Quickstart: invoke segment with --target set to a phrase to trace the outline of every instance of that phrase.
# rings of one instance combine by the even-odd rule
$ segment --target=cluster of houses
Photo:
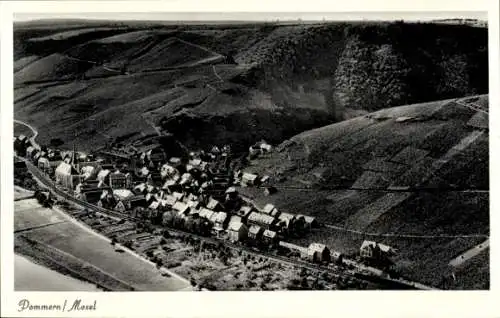
[[[187,158],[177,157],[168,157],[162,146],[153,144],[134,150],[135,154],[126,162],[112,164],[88,154],[78,154],[74,151],[67,154],[55,169],[53,176],[57,184],[72,190],[77,198],[107,209],[118,211],[137,218],[206,235],[222,236],[233,242],[245,241],[250,244],[263,245],[276,245],[280,238],[292,235],[300,235],[319,225],[314,217],[302,215],[295,215],[279,211],[270,203],[260,210],[250,204],[246,204],[239,195],[236,186],[250,180],[252,185],[267,183],[270,177],[265,176],[257,180],[257,176],[239,172],[233,173],[226,169],[231,147],[214,147],[208,152],[190,152]]]
[[[21,135],[14,139],[14,150],[17,155],[28,158],[30,160],[41,170],[48,174],[53,174],[55,170],[63,160],[63,153],[58,150],[50,149],[47,147],[41,147],[39,148],[32,144],[32,142],[25,135]]]
[[[104,158],[97,158],[91,154],[78,153],[74,150],[66,152],[46,148],[35,148],[26,136],[22,135],[14,139],[14,147],[17,154],[26,157],[55,180],[58,185],[72,191],[77,198],[107,209],[114,210],[137,218],[203,235],[213,235],[234,242],[244,242],[249,245],[284,247],[300,252],[303,257],[315,262],[338,260],[342,256],[336,252],[330,252],[324,244],[314,243],[306,248],[284,242],[283,238],[303,234],[318,226],[317,220],[311,216],[281,212],[273,204],[267,204],[262,210],[242,200],[235,185],[247,186],[264,185],[269,181],[269,175],[260,178],[256,175],[239,171],[233,174],[229,169],[230,149],[227,145],[220,148],[215,146],[208,152],[190,152],[187,158],[169,157],[161,146],[157,144],[148,145],[140,149],[135,149],[133,155],[125,161],[109,163]],[[360,255],[363,260],[378,264],[386,264],[395,253],[394,249],[386,245],[370,241],[364,241],[360,249]],[[264,142],[250,147],[259,150],[259,154],[272,148]]]

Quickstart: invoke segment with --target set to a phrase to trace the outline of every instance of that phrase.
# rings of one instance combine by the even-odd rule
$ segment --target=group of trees
[[[342,104],[354,108],[361,108],[372,111],[388,105],[396,105],[405,104],[408,98],[406,85],[408,76],[410,72],[410,67],[404,58],[389,44],[376,45],[364,42],[357,37],[353,37],[352,39],[348,40],[342,53],[339,60],[338,66],[334,74],[335,82],[335,95],[340,97]]]
[[[347,23],[327,24],[316,28],[300,27],[285,29],[278,28],[265,39],[244,53],[250,61],[259,63],[255,72],[257,81],[266,88],[270,83],[278,82],[291,83],[297,80],[303,81],[321,79],[331,79],[331,91],[326,93],[327,102],[338,120],[342,119],[341,111],[343,107],[356,108],[372,111],[387,107],[443,99],[454,97],[488,92],[488,52],[487,29],[463,26],[440,25],[425,23],[406,23],[398,21],[394,23],[367,23],[351,24]]]
[[[38,184],[37,183],[32,177],[31,173],[25,169],[14,169],[14,184],[28,190],[33,191],[39,190]]]
[[[50,192],[43,192],[39,190],[38,190],[36,191],[35,191],[34,195],[37,200],[42,206],[50,208],[53,205],[54,201],[51,197],[50,194]]]

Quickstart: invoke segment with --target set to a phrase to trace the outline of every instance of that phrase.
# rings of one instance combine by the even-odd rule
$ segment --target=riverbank
[[[61,273],[39,264],[36,260],[23,255],[15,254],[14,257],[14,290],[18,291],[94,291],[98,292],[103,290],[94,285]]]
[[[17,252],[24,254],[28,253],[36,259],[57,267],[57,271],[78,276],[79,279],[84,279],[98,285],[107,290],[134,290],[163,291],[184,290],[191,285],[187,282],[176,277],[164,277],[156,267],[143,259],[127,253],[120,253],[105,239],[97,233],[86,228],[60,210],[42,208],[32,200],[15,201],[15,208],[14,223],[18,229],[30,226],[34,228],[16,235],[15,241]],[[41,224],[50,224],[44,227],[36,226]]]

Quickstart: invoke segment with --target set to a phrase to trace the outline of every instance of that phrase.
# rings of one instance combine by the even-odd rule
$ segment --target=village
[[[345,256],[321,243],[315,242],[306,247],[290,243],[286,239],[306,236],[309,232],[322,226],[313,216],[297,215],[281,211],[271,204],[266,204],[261,210],[237,191],[239,187],[259,187],[268,197],[278,191],[271,183],[272,178],[231,169],[231,146],[214,146],[208,151],[177,152],[174,156],[169,156],[162,145],[153,139],[151,143],[110,149],[94,153],[58,150],[46,146],[36,147],[24,134],[14,139],[14,148],[17,156],[26,158],[54,182],[55,186],[79,200],[109,211],[114,211],[125,217],[116,219],[96,212],[91,209],[75,209],[73,216],[111,239],[118,253],[124,247],[132,249],[156,263],[160,270],[168,268],[192,278],[192,286],[210,286],[214,289],[228,288],[228,282],[236,279],[228,279],[224,287],[214,287],[215,277],[211,274],[211,284],[201,280],[203,270],[215,272],[228,268],[248,267],[249,258],[251,251],[332,268],[353,268],[349,260],[343,260]],[[297,283],[297,278],[286,274],[272,278],[267,278],[259,283],[263,289],[279,289],[286,285],[290,288],[305,286],[321,286],[326,289],[349,288],[345,282],[338,279],[321,279],[319,275],[309,277],[307,282]],[[387,270],[391,264],[390,258],[395,252],[394,248],[375,242],[363,241],[358,258],[365,264]],[[274,151],[272,146],[263,141],[249,147],[249,159]],[[266,269],[273,268],[272,272],[291,272],[287,266],[275,268],[277,262],[264,261]],[[250,254],[231,253],[231,247],[247,249]],[[204,263],[208,259],[217,259],[218,265],[209,266]],[[252,266],[259,268],[263,264],[258,257]],[[251,283],[240,282],[235,285],[242,284],[247,288],[256,287]],[[44,205],[53,198],[48,191]],[[220,242],[226,243],[226,248],[220,248]],[[38,192],[39,201],[45,200]],[[71,206],[66,204],[66,208],[71,210]],[[280,285],[279,280],[287,281]]]

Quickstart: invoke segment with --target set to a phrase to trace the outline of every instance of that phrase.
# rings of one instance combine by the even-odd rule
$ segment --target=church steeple
[[[76,162],[75,163],[76,151],[75,144],[73,144],[73,151],[72,151],[70,164],[74,166]]]

